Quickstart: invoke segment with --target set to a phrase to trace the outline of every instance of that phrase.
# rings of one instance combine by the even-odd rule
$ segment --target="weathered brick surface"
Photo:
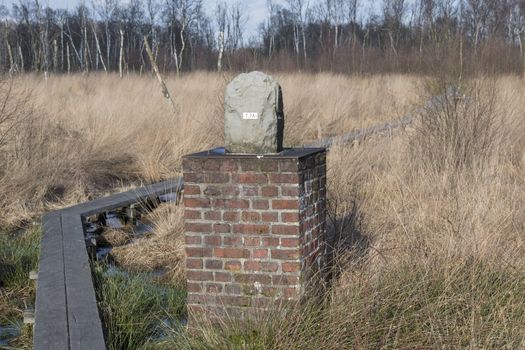
[[[326,157],[324,151],[315,151],[301,158],[280,158],[232,157],[212,158],[189,156],[183,158],[185,190],[184,194],[188,291],[188,306],[192,314],[206,313],[208,317],[227,315],[244,319],[263,311],[273,302],[283,302],[300,299],[311,273],[320,267],[324,247],[326,198]]]

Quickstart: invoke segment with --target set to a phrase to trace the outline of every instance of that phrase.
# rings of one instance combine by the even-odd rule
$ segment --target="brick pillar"
[[[271,303],[277,301],[297,300],[301,297],[313,269],[318,269],[321,264],[325,238],[326,164],[326,153],[324,149],[294,149],[261,158],[253,155],[233,155],[210,151],[185,156],[183,160],[188,302],[191,317],[203,312],[210,316],[224,316],[226,312],[231,317],[245,319],[262,310]]]

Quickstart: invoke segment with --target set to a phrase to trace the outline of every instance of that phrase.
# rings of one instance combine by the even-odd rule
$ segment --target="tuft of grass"
[[[0,234],[0,327],[5,326],[16,330],[17,335],[14,339],[10,339],[9,344],[20,348],[27,349],[31,348],[32,340],[32,327],[28,325],[24,325],[22,321],[22,315],[25,308],[34,305],[35,292],[36,292],[34,281],[29,281],[29,271],[37,269],[41,231],[40,227],[34,227],[17,233],[8,233]]]
[[[121,267],[129,271],[150,272],[157,270],[164,270],[166,274],[163,279],[168,283],[174,285],[180,285],[185,283],[185,259],[184,242],[183,207],[172,203],[163,204],[147,215],[146,221],[150,222],[153,230],[148,237],[141,238],[128,245],[113,248],[111,255],[117,264]]]
[[[95,266],[93,271],[99,304],[106,336],[106,344],[109,349],[137,349],[163,335],[162,319],[181,320],[185,314],[185,305],[186,295],[183,288],[168,287],[157,284],[149,274],[130,274],[105,266]]]
[[[38,228],[33,228],[21,233],[7,234],[0,234],[0,285],[4,288],[22,288],[30,285],[29,276],[29,271],[37,269],[41,230]]]

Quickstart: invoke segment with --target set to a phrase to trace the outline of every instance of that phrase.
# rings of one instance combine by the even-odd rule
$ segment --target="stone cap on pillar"
[[[270,76],[264,73],[256,71],[246,74],[241,74],[231,81],[226,88],[225,101],[225,141],[227,151],[233,153],[260,154],[269,154],[281,152],[283,147],[284,119],[282,91],[280,85]]]
[[[253,154],[233,153],[229,153],[225,148],[221,147],[182,156],[185,158],[224,158],[231,158],[235,159],[242,158],[265,159],[301,159],[313,155],[317,153],[325,152],[327,150],[324,148],[287,148],[278,153],[261,155]]]

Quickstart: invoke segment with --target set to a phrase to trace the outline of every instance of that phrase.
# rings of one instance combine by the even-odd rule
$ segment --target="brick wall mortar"
[[[215,310],[219,312],[231,311],[243,318],[253,314],[253,310],[264,309],[271,302],[299,299],[304,290],[307,273],[310,267],[319,265],[321,248],[324,235],[325,180],[321,181],[326,172],[324,151],[302,159],[213,159],[185,157],[183,161],[185,188],[184,196],[188,287],[188,306],[192,312]]]

